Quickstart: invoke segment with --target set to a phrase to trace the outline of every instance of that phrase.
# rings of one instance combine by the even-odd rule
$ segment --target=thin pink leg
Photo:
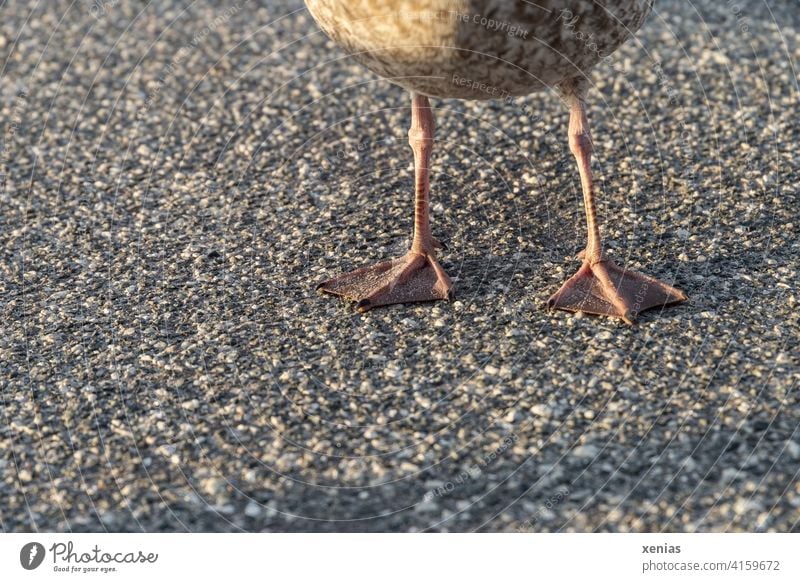
[[[318,286],[318,290],[356,302],[356,308],[362,312],[378,306],[391,304],[449,299],[452,295],[452,283],[436,259],[435,252],[440,246],[431,234],[429,209],[430,187],[429,171],[434,129],[434,120],[428,97],[414,94],[412,98],[412,123],[409,132],[409,142],[414,153],[415,165],[415,195],[414,234],[410,250],[402,257],[355,270],[326,281]]]
[[[636,314],[647,309],[679,303],[688,299],[683,292],[654,278],[632,271],[623,270],[604,256],[595,202],[595,189],[591,165],[591,156],[593,148],[586,111],[583,88],[574,85],[564,88],[570,108],[569,139],[570,148],[577,162],[581,180],[587,224],[587,246],[582,254],[583,264],[576,274],[565,283],[548,301],[548,305],[557,309],[618,317],[631,325]]]

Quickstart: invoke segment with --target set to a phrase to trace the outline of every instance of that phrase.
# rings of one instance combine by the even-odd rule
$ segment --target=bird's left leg
[[[606,257],[603,251],[595,204],[595,189],[591,167],[592,142],[586,113],[583,89],[577,86],[566,87],[566,95],[570,108],[569,144],[578,164],[581,179],[588,232],[587,248],[581,254],[583,263],[578,272],[565,283],[548,301],[548,306],[565,310],[618,317],[631,324],[636,314],[647,309],[664,306],[685,301],[686,297],[683,292],[654,278],[619,267]]]
[[[356,302],[356,308],[360,313],[379,306],[399,303],[429,301],[452,298],[452,283],[436,259],[435,249],[442,247],[431,235],[429,212],[430,185],[429,170],[433,139],[434,121],[428,98],[421,95],[412,95],[412,123],[409,132],[409,142],[414,152],[415,164],[415,212],[413,241],[410,250],[402,257],[361,268],[326,281],[318,286],[318,290]]]

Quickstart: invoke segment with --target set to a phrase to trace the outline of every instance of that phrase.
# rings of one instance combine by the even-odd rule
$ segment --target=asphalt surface
[[[800,530],[800,414],[798,350],[798,68],[800,19],[795,0],[746,3],[661,1],[640,35],[595,72],[590,113],[603,192],[599,206],[610,254],[619,262],[675,284],[690,296],[688,304],[642,315],[638,326],[545,310],[544,302],[580,264],[573,258],[585,240],[578,177],[565,139],[567,114],[554,94],[505,102],[435,101],[433,232],[449,246],[440,259],[457,286],[457,302],[384,308],[359,316],[343,301],[314,293],[315,284],[341,271],[403,253],[410,237],[413,181],[407,94],[356,65],[320,34],[300,2],[106,2],[9,2],[0,19],[0,172],[0,527],[7,531],[784,531]]]

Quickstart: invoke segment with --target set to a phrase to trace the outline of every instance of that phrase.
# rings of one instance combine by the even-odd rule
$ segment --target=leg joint
[[[580,132],[570,133],[569,138],[569,143],[572,153],[576,155],[581,154],[590,154],[593,150],[593,146],[590,134],[586,131],[582,131]]]
[[[412,126],[408,132],[409,141],[412,145],[429,143],[433,141],[431,129],[421,126]]]

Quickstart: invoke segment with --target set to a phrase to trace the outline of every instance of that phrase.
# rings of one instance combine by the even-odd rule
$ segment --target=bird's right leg
[[[400,303],[430,301],[450,298],[452,294],[452,283],[436,259],[435,250],[440,246],[431,234],[429,214],[430,181],[429,170],[433,138],[434,121],[428,98],[421,95],[412,95],[412,123],[409,133],[409,142],[414,152],[415,164],[415,209],[414,234],[410,250],[402,257],[355,270],[324,282],[316,288],[321,291],[356,302],[356,308],[361,312],[380,306]]]

